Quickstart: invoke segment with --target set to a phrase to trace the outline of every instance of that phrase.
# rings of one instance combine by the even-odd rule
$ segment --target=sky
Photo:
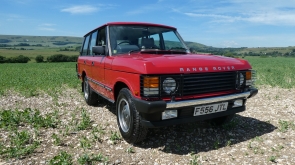
[[[175,27],[185,41],[190,41],[200,43],[209,46],[225,48],[226,47],[282,47],[295,46],[295,0],[149,0],[143,1],[129,0],[45,0],[0,0],[0,35],[18,35],[41,36],[69,36],[82,37],[88,32],[108,22],[119,22],[123,21],[134,22],[147,22],[167,25]]]

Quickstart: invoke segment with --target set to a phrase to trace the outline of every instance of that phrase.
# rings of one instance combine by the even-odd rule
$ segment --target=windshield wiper
[[[173,47],[169,49],[170,51],[173,50],[182,50],[187,51],[187,49],[182,47]]]
[[[128,52],[129,56],[132,52],[140,51],[140,49],[135,49],[137,50],[131,50]]]

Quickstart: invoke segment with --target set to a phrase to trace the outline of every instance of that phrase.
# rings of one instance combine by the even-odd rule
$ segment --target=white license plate
[[[207,114],[215,113],[223,111],[226,111],[228,106],[228,102],[223,102],[221,103],[214,104],[199,106],[195,107],[194,114],[194,116],[206,115]]]

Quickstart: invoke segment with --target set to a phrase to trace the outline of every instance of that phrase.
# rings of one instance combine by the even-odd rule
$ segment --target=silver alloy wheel
[[[84,80],[84,96],[86,100],[88,99],[89,95],[89,86],[87,77],[85,77]]]
[[[119,103],[118,106],[119,104],[118,111],[118,116],[119,122],[121,127],[124,132],[128,132],[130,128],[131,119],[130,112],[129,104],[127,100],[123,98],[122,98]]]

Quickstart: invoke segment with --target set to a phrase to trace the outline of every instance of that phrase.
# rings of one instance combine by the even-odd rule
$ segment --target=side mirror
[[[92,52],[99,55],[105,55],[105,46],[93,46],[92,48]]]

